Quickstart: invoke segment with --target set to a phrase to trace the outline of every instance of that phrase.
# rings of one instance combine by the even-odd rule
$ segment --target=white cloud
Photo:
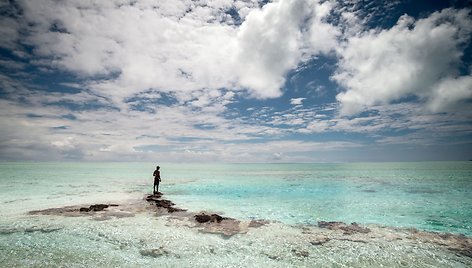
[[[21,0],[20,5],[24,11],[23,31],[28,34],[21,36],[23,42],[34,47],[34,54],[41,57],[37,64],[64,69],[84,77],[88,88],[119,103],[122,99],[151,88],[166,92],[188,92],[205,89],[247,89],[253,97],[266,98],[280,96],[286,73],[302,61],[320,53],[327,53],[333,50],[338,32],[335,27],[323,21],[333,7],[330,2],[283,0],[267,4],[260,10],[256,1],[205,1],[201,2],[187,1],[140,1],[131,3],[119,0],[94,2],[84,1],[70,1],[58,3],[51,0],[39,0],[35,1]],[[227,12],[231,8],[245,13],[243,22],[239,27]]]
[[[81,90],[76,94],[41,91],[0,73],[0,84],[7,97],[0,100],[0,159],[39,159],[136,160],[262,162],[276,159],[282,161],[312,161],[317,153],[322,157],[334,151],[345,152],[364,145],[355,141],[365,138],[387,142],[414,142],[423,138],[428,145],[453,133],[458,140],[471,133],[470,113],[455,109],[446,114],[432,114],[417,103],[391,103],[409,96],[418,97],[433,112],[447,110],[471,99],[472,77],[459,74],[463,47],[470,39],[471,26],[467,11],[446,10],[416,21],[404,15],[392,29],[364,31],[365,24],[352,12],[341,12],[341,26],[332,25],[332,15],[342,4],[331,1],[290,0],[273,1],[260,9],[258,1],[234,1],[223,0],[205,1],[173,0],[151,1],[87,1],[19,0],[26,21],[6,19],[0,30],[6,36],[0,46],[13,50],[18,49],[19,41],[34,48],[29,62],[50,70],[65,70],[79,76],[78,80],[59,84]],[[287,73],[321,54],[341,58],[334,79],[346,90],[337,96],[340,104],[334,103],[309,106],[304,100],[308,97],[323,101],[332,97],[329,86],[321,84],[322,78],[310,82],[290,100],[292,107],[284,111],[277,107],[239,107],[233,104],[241,96],[264,98],[281,96]],[[335,117],[340,106],[345,114],[358,112],[365,108],[372,109],[371,115],[352,117]],[[344,133],[324,142],[316,142],[317,138],[329,132]],[[0,59],[0,63],[11,69],[27,66]],[[241,21],[226,12],[230,10],[239,14]],[[320,66],[320,73],[330,70]],[[101,108],[87,109],[92,104]],[[247,110],[238,115],[238,108]]]
[[[432,93],[429,97],[429,109],[435,112],[447,110],[454,108],[458,109],[457,104],[462,108],[461,102],[472,99],[472,75],[455,78],[446,78],[437,83],[432,89]]]
[[[307,99],[305,98],[292,98],[290,101],[291,104],[294,105],[302,105],[303,100]]]
[[[248,14],[238,33],[236,62],[240,85],[250,89],[255,96],[263,98],[272,97],[279,97],[282,93],[281,88],[285,81],[285,76],[288,71],[295,68],[305,58],[309,58],[317,54],[330,52],[334,49],[338,32],[335,27],[322,21],[330,12],[332,8],[329,1],[322,4],[317,2],[288,0],[266,4],[261,10],[255,10]],[[303,28],[308,28],[308,33],[303,32]]]
[[[376,104],[386,104],[405,97],[414,96],[433,103],[441,102],[444,97],[451,102],[457,100],[457,96],[463,96],[468,95],[462,93],[454,97],[444,96],[457,91],[453,89],[446,93],[444,89],[440,95],[434,88],[440,87],[439,83],[447,83],[442,81],[457,77],[464,47],[470,40],[470,35],[472,31],[472,21],[467,10],[446,9],[435,13],[426,18],[415,21],[407,15],[402,16],[393,28],[385,30],[372,30],[364,32],[349,38],[347,45],[339,50],[341,57],[338,71],[332,78],[348,90],[337,95],[337,99],[341,104],[341,114],[355,114]],[[461,84],[469,78],[460,78]]]

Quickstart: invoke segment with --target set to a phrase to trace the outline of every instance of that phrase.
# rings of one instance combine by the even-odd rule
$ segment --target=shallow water
[[[472,162],[427,162],[421,163],[295,164],[255,164],[207,165],[161,164],[162,183],[161,191],[179,206],[194,211],[216,211],[238,219],[266,219],[278,222],[226,239],[216,235],[201,233],[187,222],[166,217],[157,217],[151,213],[140,213],[133,217],[98,221],[85,217],[74,218],[25,214],[32,210],[81,204],[106,203],[125,203],[131,200],[139,200],[152,189],[152,174],[155,164],[149,163],[0,163],[0,266],[31,267],[62,266],[81,267],[88,266],[125,267],[157,264],[172,267],[259,267],[264,265],[270,267],[378,267],[382,265],[389,267],[466,267],[472,264],[470,259],[431,245],[418,245],[410,240],[389,241],[381,235],[367,244],[338,239],[321,246],[312,246],[309,241],[312,234],[306,234],[305,228],[322,220],[333,220],[399,227],[413,227],[422,230],[458,233],[472,236]],[[164,248],[166,253],[159,257],[147,256],[146,250]]]

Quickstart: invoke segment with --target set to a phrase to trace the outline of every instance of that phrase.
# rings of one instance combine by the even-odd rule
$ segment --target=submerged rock
[[[87,208],[88,207],[82,207],[78,210],[81,212],[85,212],[94,211],[94,212],[98,211],[102,211],[107,208],[111,206],[119,206],[115,204],[94,204],[96,205],[91,205],[91,206]]]
[[[248,227],[252,228],[256,228],[269,224],[269,221],[265,220],[251,220],[249,223]]]
[[[304,250],[302,250],[292,249],[292,252],[295,256],[300,257],[306,258],[309,257],[309,252]]]
[[[466,236],[462,234],[439,233],[433,232],[420,231],[416,229],[406,229],[411,234],[406,238],[413,240],[420,241],[424,243],[433,243],[438,245],[443,246],[450,250],[459,254],[465,256],[472,258],[472,238]]]
[[[140,254],[143,256],[154,257],[154,258],[159,257],[164,255],[168,255],[170,252],[166,250],[162,247],[160,247],[156,249],[148,249],[140,250]]]
[[[57,215],[70,216],[74,216],[74,215],[74,214],[78,214],[77,212],[79,211],[77,207],[73,206],[66,206],[68,207],[56,208],[52,208],[41,210],[37,210],[29,211],[28,214],[33,215]],[[75,215],[76,216],[78,216],[79,215]]]
[[[325,243],[330,241],[331,239],[325,236],[316,236],[318,237],[314,237],[310,243],[312,245],[318,246],[321,245],[325,244]]]
[[[323,228],[325,228],[331,230],[340,230],[344,231],[344,234],[349,235],[356,233],[369,233],[371,229],[359,226],[358,224],[354,222],[349,225],[345,223],[341,222],[332,221],[328,222],[324,221],[320,221],[319,223],[318,221],[318,227]]]
[[[74,206],[70,206],[59,208],[52,208],[41,210],[36,210],[28,212],[28,214],[33,215],[56,215],[70,217],[91,216],[96,217],[100,217],[99,220],[104,220],[109,219],[112,217],[117,217],[134,216],[134,214],[115,210],[108,210],[108,208],[113,207],[117,207],[120,205],[114,204],[95,204],[88,207]],[[93,213],[95,212],[101,212],[99,213]]]

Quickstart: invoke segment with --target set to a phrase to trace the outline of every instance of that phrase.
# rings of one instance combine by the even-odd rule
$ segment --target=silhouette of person
[[[159,182],[161,181],[160,173],[159,169],[161,168],[158,166],[157,165],[156,169],[153,174],[154,178],[154,182],[153,193],[158,193]]]

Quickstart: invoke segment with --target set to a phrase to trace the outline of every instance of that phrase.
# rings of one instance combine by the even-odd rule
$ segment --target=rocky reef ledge
[[[236,234],[243,234],[248,232],[249,228],[256,228],[264,225],[269,222],[261,220],[242,221],[228,217],[224,217],[218,214],[210,212],[200,212],[196,213],[187,211],[187,210],[176,207],[172,201],[163,198],[163,194],[159,192],[152,195],[148,195],[145,199],[151,204],[154,204],[157,208],[157,212],[161,215],[167,213],[177,217],[184,217],[193,223],[195,227],[199,228],[199,231],[205,233],[210,233],[219,234],[225,237],[230,237]]]
[[[229,238],[234,235],[247,233],[250,229],[268,225],[281,226],[281,223],[258,220],[245,221],[222,216],[213,212],[191,212],[176,206],[172,201],[165,199],[163,193],[151,194],[141,199],[121,204],[96,204],[85,206],[71,206],[31,211],[27,214],[34,215],[50,215],[72,217],[89,217],[93,220],[101,221],[116,218],[131,217],[139,213],[152,213],[157,216],[166,216],[169,222],[179,222],[184,226],[191,228],[197,228],[198,232],[217,234],[225,238]],[[301,239],[306,240],[309,246],[316,247],[322,246],[331,247],[341,242],[360,244],[375,244],[390,243],[397,244],[431,245],[467,258],[472,258],[472,238],[461,234],[456,234],[421,231],[411,228],[400,228],[374,225],[362,226],[356,223],[349,224],[335,221],[319,221],[317,225],[302,225],[293,227],[300,230]],[[293,253],[302,258],[307,257],[307,251],[298,251]],[[143,254],[155,255],[163,253],[162,249],[157,252],[144,252]]]
[[[222,216],[216,213],[203,211],[199,212],[190,212],[185,209],[179,208],[170,200],[164,198],[161,192],[146,196],[141,200],[136,200],[123,204],[96,204],[85,206],[81,205],[30,211],[28,215],[52,215],[70,217],[89,217],[93,220],[101,221],[116,218],[133,217],[136,213],[151,212],[158,216],[172,216],[172,219],[177,219],[189,222],[188,226],[198,228],[199,232],[218,234],[228,238],[236,234],[243,234],[248,232],[250,228],[255,228],[260,227],[269,223],[268,221],[260,220],[241,221],[236,219]]]

